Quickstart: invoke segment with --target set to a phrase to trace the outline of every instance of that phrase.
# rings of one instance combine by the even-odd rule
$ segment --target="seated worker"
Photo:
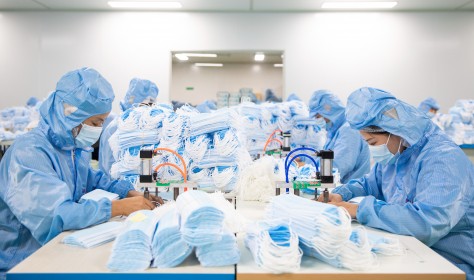
[[[155,102],[159,91],[155,83],[143,79],[135,78],[130,81],[129,88],[125,96],[123,101],[120,102],[122,113],[136,105],[143,104],[151,104]],[[99,161],[99,169],[104,172],[108,176],[110,176],[110,170],[112,165],[115,161],[112,151],[108,142],[110,138],[116,131],[118,127],[118,121],[116,117],[104,130],[100,138]]]
[[[474,167],[462,150],[421,112],[414,107],[399,100],[389,93],[375,88],[361,88],[349,96],[346,112],[347,119],[353,129],[358,129],[369,145],[375,164],[370,173],[359,179],[350,181],[334,190],[329,197],[331,202],[347,209],[352,217],[357,219],[361,224],[398,234],[414,236],[464,271],[470,280],[474,279]],[[358,205],[345,202],[356,196],[366,196]]]
[[[111,109],[114,96],[111,86],[95,69],[83,68],[65,74],[58,82],[56,88],[43,103],[40,108],[41,119],[38,126],[28,133],[18,137],[6,153],[0,164],[0,279],[4,279],[6,272],[63,231],[80,229],[108,221],[112,216],[127,215],[138,210],[155,208],[153,202],[145,199],[141,193],[134,190],[132,184],[126,181],[111,181],[100,171],[95,171],[90,168],[89,160],[90,156],[83,156],[91,151],[90,146],[98,139],[102,130],[101,126]],[[105,198],[98,201],[89,200],[79,203],[81,196],[95,189],[101,189],[118,194],[122,200],[111,201]],[[161,199],[153,196],[152,199],[162,203]]]
[[[319,122],[319,127],[325,127],[327,132],[327,139],[323,150],[334,150],[334,167],[338,168],[340,175],[341,183],[345,183],[352,179],[361,177],[370,172],[370,153],[367,145],[360,135],[357,130],[352,129],[346,121],[345,116],[345,109],[338,97],[325,89],[314,92],[309,102],[310,117],[316,117]]]
[[[429,118],[433,118],[439,110],[440,108],[440,106],[435,99],[431,98],[428,98],[423,101],[420,104],[418,108],[420,110],[426,114],[427,114]]]

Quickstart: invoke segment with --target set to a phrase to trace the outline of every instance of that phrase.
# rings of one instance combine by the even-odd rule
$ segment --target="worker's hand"
[[[150,194],[149,196],[149,200],[155,202],[159,203],[161,205],[165,203],[161,197]],[[131,197],[142,196],[143,198],[143,193],[140,192],[135,190],[132,190],[128,192],[127,197]]]
[[[136,196],[132,197],[128,197],[120,200],[112,201],[112,217],[123,215],[128,215],[136,211],[141,210],[151,210],[155,208],[155,204],[150,201],[151,200],[146,199],[142,196]]]
[[[155,204],[158,203],[159,205],[163,205],[164,203],[163,199],[159,196],[157,196],[150,194],[149,196],[149,200],[155,203]]]
[[[333,205],[342,207],[346,209],[349,213],[352,219],[356,219],[356,216],[358,208],[359,205],[355,203],[343,202],[331,202],[328,204],[333,204]]]
[[[329,193],[329,201],[327,202],[342,202],[343,200],[341,195],[337,194],[335,194]],[[324,202],[324,197],[323,193],[321,193],[318,198],[319,203],[320,202]]]

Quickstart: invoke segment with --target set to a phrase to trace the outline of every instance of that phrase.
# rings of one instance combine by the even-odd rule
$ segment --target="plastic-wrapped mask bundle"
[[[196,136],[217,131],[227,129],[231,127],[236,127],[236,120],[238,119],[238,115],[234,114],[231,110],[224,108],[216,111],[212,113],[204,113],[194,116],[190,121],[190,136]]]
[[[66,236],[62,241],[64,243],[72,246],[76,246],[86,248],[90,248],[98,246],[109,242],[115,239],[118,234],[123,230],[124,226],[124,222],[108,222],[84,229],[76,231],[73,233]]]
[[[117,238],[114,243],[110,257],[107,266],[110,270],[117,271],[137,271],[144,270],[149,267],[153,258],[151,248],[151,243],[159,217],[152,210],[141,210],[133,213],[126,218],[127,227]]]
[[[291,230],[289,223],[279,220],[275,220],[273,221],[265,221],[249,226],[245,239],[245,245],[250,250],[257,265],[266,270],[276,273],[289,273],[297,271],[300,267],[302,252],[298,245],[298,236],[295,232]]]
[[[372,233],[367,233],[367,236],[372,248],[372,252],[383,255],[404,255],[407,253],[405,248],[398,239]]]
[[[274,219],[278,218],[289,219],[292,221],[292,228],[298,235],[302,244],[313,249],[325,259],[330,259],[336,257],[340,250],[344,242],[348,240],[351,233],[351,218],[348,212],[343,208],[332,205],[314,201],[290,194],[283,194],[273,198],[266,209],[266,215],[268,219]]]
[[[182,263],[192,252],[193,248],[185,242],[180,231],[180,216],[175,206],[173,209],[165,214],[159,221],[159,223],[153,238],[152,249],[154,260],[152,266],[161,268],[170,267],[174,267]]]
[[[340,268],[346,268],[352,270],[369,270],[378,264],[376,256],[371,250],[371,245],[369,242],[365,228],[361,227],[356,227],[352,232],[348,240],[345,241],[335,257],[329,258],[320,254],[318,251],[313,248],[309,247],[303,242],[300,243],[305,255],[313,256],[333,266]]]
[[[196,255],[198,259],[202,266],[208,267],[221,266],[233,265],[238,263],[240,259],[240,252],[237,245],[236,238],[232,232],[225,230],[222,234],[221,238],[217,241],[196,247]]]
[[[26,130],[25,129],[30,122],[30,117],[28,116],[17,116],[12,118],[13,130],[13,132]]]
[[[202,191],[194,190],[190,190],[179,195],[176,201],[179,212],[181,216],[181,231],[186,242],[192,246],[200,246],[219,241],[222,235],[224,216],[223,212],[217,208],[215,204],[211,199],[208,194]]]

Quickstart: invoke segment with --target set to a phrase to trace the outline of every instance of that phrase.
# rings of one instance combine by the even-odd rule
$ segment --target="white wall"
[[[283,77],[282,68],[276,68],[271,64],[242,64],[235,63],[231,64],[226,64],[222,67],[197,67],[192,64],[187,64],[174,63],[172,67],[172,77],[170,95],[170,100],[177,100],[190,103],[196,105],[208,99],[217,100],[216,95],[217,91],[238,92],[242,87],[252,88],[254,93],[260,93],[264,99],[266,89],[272,89],[275,94],[281,98],[283,89]],[[193,87],[193,90],[186,90],[187,87]]]
[[[390,91],[400,98],[412,104],[416,104],[429,95],[439,100],[444,112],[458,98],[474,98],[474,12],[419,13],[138,13],[116,12],[108,13],[0,12],[0,89],[1,99],[0,108],[23,104],[29,96],[45,97],[49,91],[53,90],[56,82],[65,72],[83,66],[91,66],[100,71],[113,85],[118,100],[123,97],[130,79],[136,76],[153,80],[160,88],[160,100],[167,100],[170,87],[171,66],[170,51],[175,50],[190,49],[197,50],[255,50],[259,49],[284,51],[284,95],[294,91],[307,101],[314,90],[328,88],[345,99],[350,92],[361,86],[375,86]]]

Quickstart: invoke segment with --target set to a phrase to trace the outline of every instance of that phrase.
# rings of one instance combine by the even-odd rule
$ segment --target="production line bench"
[[[280,275],[270,273],[259,268],[253,260],[251,253],[244,245],[244,237],[241,233],[237,235],[241,258],[237,265],[221,267],[202,267],[193,253],[180,267],[161,269],[153,268],[142,272],[128,273],[118,273],[109,271],[106,266],[111,250],[113,242],[95,248],[87,249],[72,247],[59,242],[71,232],[62,233],[7,273],[7,280],[28,279],[40,280],[45,279],[51,280],[60,279],[74,280],[95,279],[125,279],[129,280],[136,279],[191,279],[195,280],[206,279],[258,280],[277,279],[316,279],[320,280],[331,279],[382,279],[386,280],[399,279],[434,280],[449,279],[458,280],[465,279],[465,275],[462,271],[415,238],[407,236],[394,235],[374,229],[368,228],[366,230],[398,238],[407,249],[407,254],[403,256],[378,256],[379,266],[368,271],[361,272],[335,268],[312,257],[303,256],[301,268],[297,273]],[[257,220],[263,217],[265,204],[258,202],[236,201],[237,211],[247,218]],[[357,226],[357,222],[352,225]]]

